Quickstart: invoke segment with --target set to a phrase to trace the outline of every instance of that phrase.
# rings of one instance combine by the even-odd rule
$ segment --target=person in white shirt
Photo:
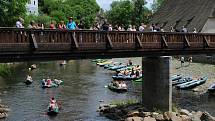
[[[16,27],[19,28],[24,28],[23,24],[24,22],[24,20],[20,17],[16,23]]]
[[[128,29],[126,30],[128,31],[132,31],[132,25],[129,25]]]
[[[141,23],[141,26],[139,27],[139,31],[142,32],[145,30],[145,26],[144,23]]]

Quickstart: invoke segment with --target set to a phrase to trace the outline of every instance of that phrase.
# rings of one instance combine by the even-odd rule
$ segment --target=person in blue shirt
[[[76,23],[74,22],[72,17],[69,18],[69,23],[68,21],[66,28],[67,26],[67,29],[71,30],[75,30],[76,28]]]

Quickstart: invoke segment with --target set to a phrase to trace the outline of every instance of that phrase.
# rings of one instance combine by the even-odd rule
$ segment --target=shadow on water
[[[65,66],[59,66],[59,62],[36,63],[38,68],[32,71],[31,74],[34,81],[31,85],[27,86],[23,83],[23,81],[28,73],[28,68],[32,63],[22,65],[21,68],[16,69],[15,73],[13,76],[14,81],[4,80],[7,82],[3,85],[0,85],[0,88],[8,93],[1,95],[2,101],[6,103],[11,109],[11,111],[7,120],[14,121],[18,119],[21,121],[30,121],[34,118],[34,121],[62,121],[72,120],[95,121],[108,121],[108,119],[99,116],[99,115],[96,111],[100,103],[99,100],[103,100],[107,103],[113,100],[123,100],[133,98],[138,98],[131,92],[120,94],[111,91],[104,87],[112,80],[110,75],[107,71],[93,64],[88,60],[81,60],[79,61],[71,61]],[[62,108],[59,114],[55,117],[50,117],[43,114],[47,111],[47,107],[49,102],[49,98],[54,96],[58,101],[62,102]],[[64,82],[64,84],[58,88],[44,89],[41,88],[41,79],[49,77],[52,78],[62,79]]]
[[[32,121],[33,118],[36,121],[81,121],[79,120],[88,121],[110,121],[104,117],[100,117],[98,113],[96,112],[97,108],[101,102],[98,101],[102,100],[105,101],[101,103],[108,103],[114,100],[124,100],[134,98],[140,100],[141,98],[141,83],[136,83],[126,82],[129,87],[129,92],[120,94],[111,91],[104,87],[113,79],[111,77],[113,73],[95,65],[96,64],[92,64],[90,60],[81,60],[79,61],[69,61],[66,66],[60,66],[58,62],[48,62],[36,63],[38,68],[31,72],[34,81],[32,85],[26,86],[23,81],[28,73],[28,67],[33,63],[23,64],[22,63],[21,67],[16,69],[12,81],[8,80],[0,80],[0,91],[5,91],[8,93],[3,93],[1,96],[2,101],[8,105],[12,109],[9,113],[8,121],[17,121],[17,119],[20,121]],[[214,98],[209,98],[206,94],[200,95],[194,93],[190,91],[178,91],[174,89],[173,92],[173,101],[181,107],[190,110],[199,110],[203,111],[206,110],[213,115],[215,115],[215,103]],[[49,102],[49,98],[54,97],[62,103],[62,108],[59,113],[56,117],[50,117],[45,114]],[[64,84],[58,88],[44,89],[41,88],[41,79],[49,77],[52,78],[62,79],[64,82]],[[136,61],[141,62],[138,58]]]

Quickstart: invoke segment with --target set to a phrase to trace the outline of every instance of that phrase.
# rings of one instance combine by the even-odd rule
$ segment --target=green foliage
[[[114,1],[111,5],[111,10],[106,12],[108,21],[114,25],[130,25],[132,22],[132,15],[134,11],[134,6],[133,6],[131,1],[130,0],[127,0],[123,1]]]
[[[147,8],[145,6],[146,3],[145,0],[124,0],[122,1],[115,1],[111,4],[111,8],[108,12],[107,10],[106,16],[109,22],[113,24],[114,26],[117,25],[123,25],[127,26],[131,24],[137,25],[139,26],[141,22],[147,23],[149,19],[148,20],[148,15],[152,12]]]
[[[31,15],[25,16],[24,20],[25,18],[25,27],[26,27],[31,23],[29,22],[33,21],[37,23],[43,23],[45,27],[49,27],[51,20],[52,20],[51,17],[48,16],[44,14],[44,15],[37,16],[33,15]]]
[[[139,103],[138,100],[134,99],[128,99],[126,100],[115,100],[111,102],[112,105],[123,106],[135,104]]]
[[[96,0],[58,0],[44,0],[43,6],[41,6],[40,10],[44,13],[52,17],[53,20],[57,22],[63,21],[67,21],[68,16],[69,17],[73,17],[75,21],[80,22],[78,21],[83,20],[84,24],[85,24],[86,28],[90,28],[94,22],[96,17],[96,15],[100,9],[100,8],[97,3]]]
[[[174,103],[172,105],[172,111],[178,113],[181,109],[179,106]]]
[[[132,23],[135,24],[139,24],[139,25],[143,22],[144,18],[144,10],[147,8],[143,5],[147,4],[145,2],[145,0],[133,0],[134,8],[133,18]]]
[[[165,1],[166,0],[157,0],[152,4],[152,8],[153,12],[156,12],[161,6]]]
[[[12,73],[12,72],[9,66],[10,65],[4,64],[0,64],[0,76],[3,77],[7,77],[13,74]]]
[[[27,0],[0,0],[0,26],[11,26],[9,27],[15,26],[15,22],[17,21],[19,17],[24,17],[26,14],[26,6],[25,6],[27,2]]]

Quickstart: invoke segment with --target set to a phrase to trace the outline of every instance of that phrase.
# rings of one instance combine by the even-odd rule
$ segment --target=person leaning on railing
[[[70,17],[68,22],[66,26],[67,28],[67,29],[71,30],[75,30],[77,27],[75,22],[74,22],[72,17]]]
[[[19,28],[24,28],[23,23],[24,25],[24,19],[20,17],[19,17],[18,21],[16,23],[16,27]]]

